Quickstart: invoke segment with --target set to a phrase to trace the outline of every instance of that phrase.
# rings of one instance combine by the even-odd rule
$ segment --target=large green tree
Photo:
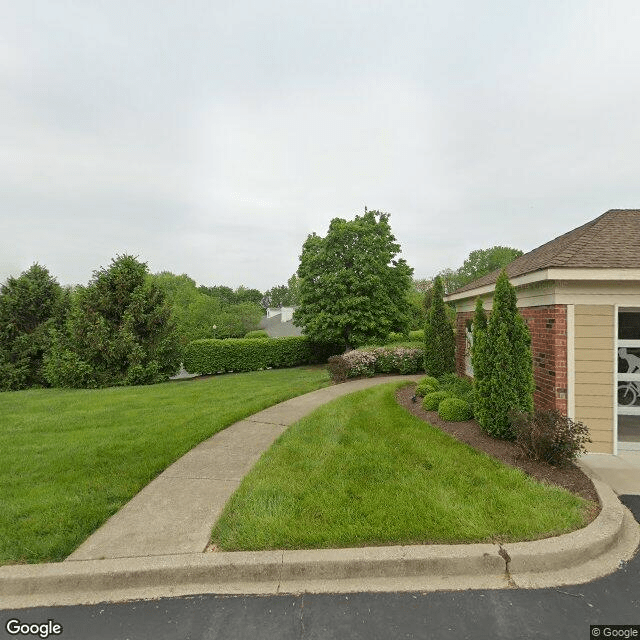
[[[496,246],[486,249],[480,249],[472,251],[461,266],[457,270],[445,269],[438,272],[443,282],[444,289],[447,294],[477,279],[504,267],[523,254],[522,250],[501,246]]]
[[[290,307],[297,306],[299,301],[299,295],[300,281],[295,273],[288,280],[286,285],[281,285],[275,286],[265,292],[262,301],[262,306],[266,308],[271,307],[275,308],[282,307]]]
[[[255,290],[239,287],[235,292],[229,287],[222,286],[208,287],[197,287],[195,281],[184,274],[178,275],[167,272],[162,272],[151,277],[165,293],[171,305],[173,315],[181,343],[184,347],[192,340],[204,338],[219,338],[242,337],[249,331],[257,329],[263,314],[263,308],[255,302]]]
[[[112,260],[111,266],[95,271],[89,285],[76,290],[64,331],[59,333],[50,354],[45,360],[45,375],[52,386],[79,387],[97,387],[127,384],[146,384],[165,380],[179,369],[180,353],[178,338],[171,316],[171,308],[162,289],[151,279],[147,278],[147,265],[128,255],[122,255]]]
[[[0,289],[0,390],[12,390],[45,385],[46,381],[42,373],[42,361],[51,344],[50,331],[61,324],[65,313],[68,294],[50,274],[48,270],[36,263],[18,277],[9,277]]]
[[[372,341],[385,339],[391,331],[407,332],[410,312],[407,294],[411,285],[412,270],[403,259],[397,259],[400,247],[391,231],[388,214],[365,210],[365,214],[349,221],[337,217],[331,221],[327,235],[322,237],[314,233],[309,235],[303,246],[298,273],[300,280],[299,306],[294,313],[294,323],[303,328],[303,332],[315,340],[340,344],[347,349]]]
[[[425,347],[424,361],[425,371],[430,375],[436,377],[455,371],[455,337],[452,325],[448,317],[443,298],[443,287],[441,279],[438,275],[433,281],[431,304],[427,314],[424,333]]]
[[[198,290],[207,295],[217,298],[223,306],[228,305],[235,305],[249,303],[260,305],[264,296],[259,290],[248,288],[241,284],[235,291],[230,287],[222,285],[210,286],[212,287],[202,286],[198,287]]]
[[[480,317],[479,323],[481,339],[474,347],[474,368],[478,362],[480,369],[480,382],[479,395],[476,407],[476,418],[483,429],[495,437],[510,439],[514,437],[508,415],[511,410],[529,412],[533,411],[533,398],[534,384],[530,344],[531,340],[527,325],[517,310],[517,298],[515,289],[509,281],[504,269],[498,278],[494,292],[493,305],[485,330],[481,329],[483,321]]]

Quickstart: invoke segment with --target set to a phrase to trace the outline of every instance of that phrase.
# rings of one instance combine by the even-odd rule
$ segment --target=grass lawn
[[[322,368],[303,367],[299,368],[226,375],[202,380],[172,382],[150,386],[124,387],[95,390],[57,390],[49,389],[0,393],[0,564],[62,560],[109,517],[169,465],[200,442],[240,419],[284,400],[329,385],[328,373]]]
[[[212,534],[212,541],[222,550],[255,550],[340,547],[408,543],[450,543],[527,540],[559,534],[584,526],[588,502],[559,488],[542,485],[519,471],[473,449],[406,412],[395,400],[394,393],[398,385],[384,385],[343,397],[319,409],[287,430],[265,453],[227,505]]]

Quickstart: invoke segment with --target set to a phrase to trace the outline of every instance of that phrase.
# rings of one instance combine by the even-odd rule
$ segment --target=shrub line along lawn
[[[323,368],[301,367],[297,368],[227,375],[207,379],[165,383],[151,386],[121,387],[96,390],[65,390],[47,389],[0,393],[0,564],[62,560],[112,515],[164,469],[199,443],[231,424],[277,403],[328,385],[329,376]]]
[[[410,414],[396,402],[395,391],[402,382],[354,393],[323,406],[288,429],[262,457],[227,504],[212,533],[212,542],[221,550],[253,550],[342,547],[387,544],[501,542],[538,539],[571,531],[587,523],[589,502],[556,486],[545,486],[520,471],[466,445]]]

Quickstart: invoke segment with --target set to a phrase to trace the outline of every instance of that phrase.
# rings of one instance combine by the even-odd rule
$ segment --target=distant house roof
[[[597,218],[519,257],[505,268],[509,279],[551,268],[592,269],[640,269],[640,210],[618,210],[609,210]],[[448,295],[453,296],[485,286],[494,284],[501,270],[496,270],[490,274],[471,282]]]
[[[262,317],[259,324],[259,328],[265,330],[270,337],[302,336],[302,329],[293,324],[292,320],[283,321],[283,313],[278,313],[267,317],[266,315]],[[294,308],[284,308],[291,310]]]

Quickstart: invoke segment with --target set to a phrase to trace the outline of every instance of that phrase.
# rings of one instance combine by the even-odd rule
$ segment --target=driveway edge
[[[640,527],[608,486],[594,479],[602,507],[601,514],[584,529],[554,538],[522,543],[453,545],[421,545],[296,551],[234,552],[206,553],[65,562],[36,565],[13,565],[0,567],[0,609],[94,603],[205,593],[230,594],[260,594],[320,592],[389,591],[423,591],[556,586],[587,582],[612,572],[632,557],[640,541]]]

